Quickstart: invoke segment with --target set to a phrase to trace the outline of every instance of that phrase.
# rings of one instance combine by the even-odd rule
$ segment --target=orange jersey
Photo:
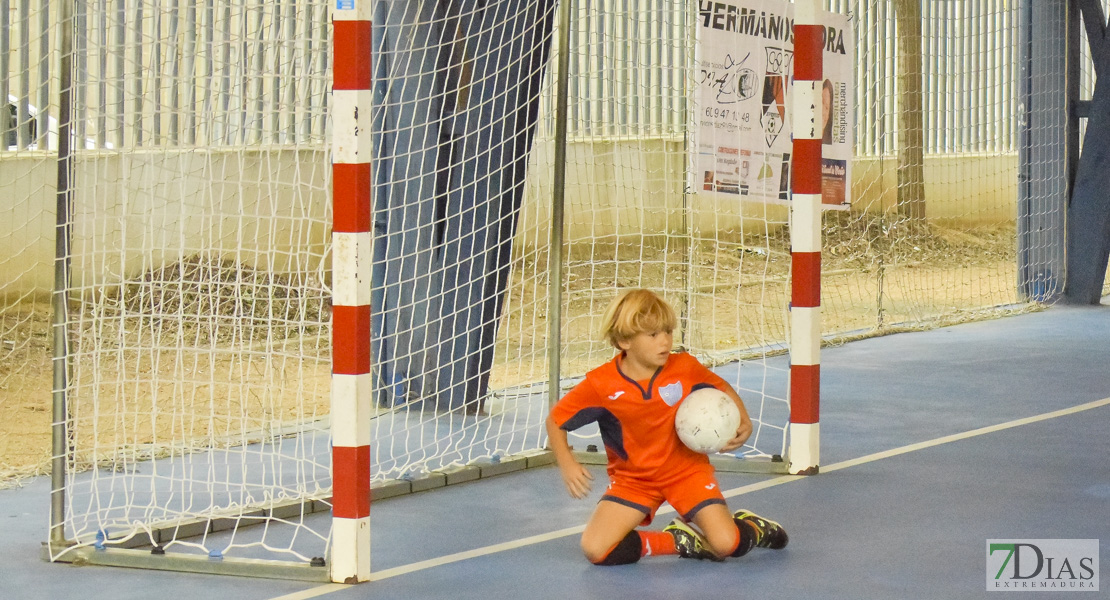
[[[621,355],[593,370],[552,408],[551,415],[556,425],[569,432],[591,423],[597,422],[607,453],[609,474],[656,482],[691,467],[708,465],[708,456],[690,450],[680,441],[675,430],[675,415],[679,402],[696,387],[707,385],[723,390],[728,389],[725,381],[705,367],[687,352],[671,354],[664,366],[648,381],[638,382],[627,377],[620,369]]]

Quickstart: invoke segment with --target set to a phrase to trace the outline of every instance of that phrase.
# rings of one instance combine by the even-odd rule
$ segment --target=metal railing
[[[76,4],[76,75],[74,132],[85,148],[208,146],[324,144],[330,58],[330,24],[327,2],[240,0],[229,2],[174,0],[93,0]],[[55,149],[57,85],[52,49],[55,13],[48,0],[0,0],[0,12],[7,22],[0,29],[0,98],[6,99],[12,118],[0,119],[0,133],[8,142],[0,150]]]
[[[77,77],[75,134],[89,147],[218,146],[324,143],[330,34],[326,2],[241,0],[217,3],[212,0],[94,0],[78,4]],[[674,137],[684,133],[687,107],[686,67],[694,49],[689,37],[697,4],[672,0],[599,0],[584,5],[573,18],[569,134],[573,137]],[[1016,0],[924,0],[922,8],[925,153],[1015,152],[1017,103]],[[54,149],[56,86],[51,34],[55,12],[48,0],[0,0],[0,11],[8,20],[0,30],[0,98],[7,101],[9,118],[0,118],[0,149]],[[826,0],[827,9],[851,15],[856,31],[856,151],[859,156],[886,154],[896,147],[895,24],[892,0]],[[1089,57],[1085,57],[1085,82],[1092,78]]]

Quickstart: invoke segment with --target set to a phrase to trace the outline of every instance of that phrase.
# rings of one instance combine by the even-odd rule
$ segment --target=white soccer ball
[[[718,452],[734,437],[741,418],[739,409],[731,398],[723,392],[714,388],[703,388],[690,393],[683,399],[676,413],[675,426],[680,440],[690,449],[700,453],[709,454]]]

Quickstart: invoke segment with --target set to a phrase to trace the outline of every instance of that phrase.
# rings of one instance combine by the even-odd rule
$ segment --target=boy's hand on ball
[[[750,420],[746,419],[742,419],[738,427],[735,435],[719,452],[731,452],[743,446],[752,433],[752,424]]]

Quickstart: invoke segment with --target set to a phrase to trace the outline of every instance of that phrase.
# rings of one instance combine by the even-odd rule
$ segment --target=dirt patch
[[[71,420],[71,439],[81,449],[75,467],[87,467],[123,452],[138,458],[214,444],[242,444],[242,431],[256,436],[279,435],[280,424],[310,421],[327,416],[330,384],[328,301],[319,282],[272,275],[235,262],[195,256],[84,300],[74,315],[70,388],[80,399]],[[565,268],[563,374],[580,374],[610,357],[612,350],[596,336],[598,317],[611,297],[626,287],[666,288],[682,317],[681,343],[711,362],[734,360],[748,347],[784,352],[790,291],[788,239],[781,233],[768,236],[738,236],[694,243],[673,240],[658,248],[619,243],[594,251],[594,260],[572,260]],[[878,218],[847,220],[830,212],[824,236],[822,296],[824,331],[844,332],[842,340],[990,317],[1023,309],[1013,285],[1017,278],[1013,227],[986,227],[974,230],[911,226]],[[20,478],[49,470],[52,389],[49,305],[16,305],[0,312],[0,403],[0,485],[14,485]],[[547,380],[546,256],[519,258],[499,333],[490,385],[495,389]],[[86,411],[93,400],[98,408],[95,415]]]
[[[0,409],[5,417],[0,420],[0,483],[15,474],[36,474],[43,471],[50,454],[50,426],[52,419],[51,318],[48,304],[27,303],[0,312]]]
[[[120,453],[141,459],[199,447],[231,445],[282,435],[282,424],[310,422],[327,416],[330,384],[330,345],[326,326],[331,303],[319,281],[259,271],[241,263],[197,255],[142,275],[119,286],[87,294],[70,305],[69,432],[70,445],[79,449],[70,468],[82,469],[100,462],[112,462]],[[0,337],[11,342],[0,350],[0,406],[7,417],[0,422],[0,483],[49,471],[52,410],[52,339],[49,306],[27,305],[4,310]]]

